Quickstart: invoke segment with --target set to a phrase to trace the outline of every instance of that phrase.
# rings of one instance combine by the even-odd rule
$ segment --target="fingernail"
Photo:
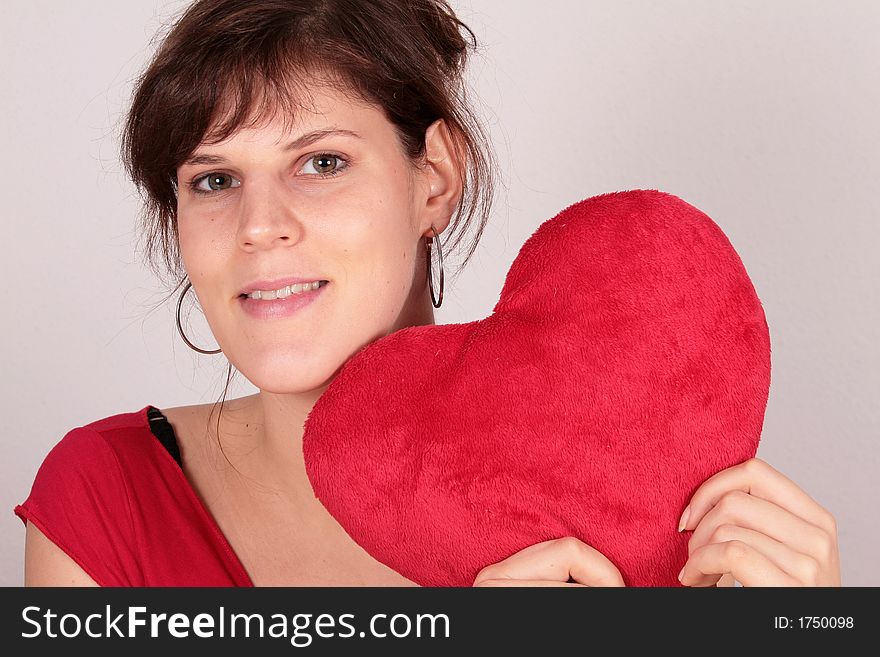
[[[684,573],[685,569],[685,567],[684,566],[678,575],[677,578],[680,582],[682,581],[682,577]]]
[[[688,505],[685,509],[681,517],[679,524],[678,531],[681,532],[683,531],[688,521],[690,514],[690,506]]]

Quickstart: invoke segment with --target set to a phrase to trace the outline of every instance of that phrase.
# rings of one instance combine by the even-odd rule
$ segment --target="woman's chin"
[[[252,384],[264,393],[305,395],[311,393],[321,394],[335,377],[342,365],[336,366],[314,362],[307,359],[277,359],[263,367],[243,369],[236,367]]]

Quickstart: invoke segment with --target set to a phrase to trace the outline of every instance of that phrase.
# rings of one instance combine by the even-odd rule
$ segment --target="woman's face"
[[[221,143],[200,145],[178,170],[178,232],[183,263],[217,342],[231,363],[261,390],[276,393],[304,392],[326,386],[346,360],[363,346],[398,329],[407,318],[421,316],[432,322],[430,299],[424,287],[426,282],[421,238],[445,229],[457,198],[454,194],[431,201],[432,195],[444,196],[443,178],[414,168],[406,157],[391,125],[380,109],[355,102],[339,92],[323,89],[313,91],[314,111],[301,111],[295,123],[276,118],[240,130]],[[289,280],[328,281],[317,290],[286,293]],[[242,296],[261,289],[261,300]],[[279,288],[283,298],[268,301]]]

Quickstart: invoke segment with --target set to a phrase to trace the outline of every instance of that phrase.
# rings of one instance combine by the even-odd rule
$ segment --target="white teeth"
[[[299,283],[281,288],[273,291],[265,291],[257,290],[249,294],[248,297],[254,299],[273,300],[277,298],[286,298],[292,294],[298,294],[304,291],[308,291],[316,289],[320,286],[320,281],[314,281],[310,283]]]

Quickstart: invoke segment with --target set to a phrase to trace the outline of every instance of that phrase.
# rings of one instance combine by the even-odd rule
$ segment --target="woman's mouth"
[[[247,314],[256,319],[275,319],[287,317],[308,306],[322,295],[329,282],[325,280],[308,283],[286,286],[278,290],[265,291],[257,290],[248,295],[243,294],[239,296],[240,303]]]

